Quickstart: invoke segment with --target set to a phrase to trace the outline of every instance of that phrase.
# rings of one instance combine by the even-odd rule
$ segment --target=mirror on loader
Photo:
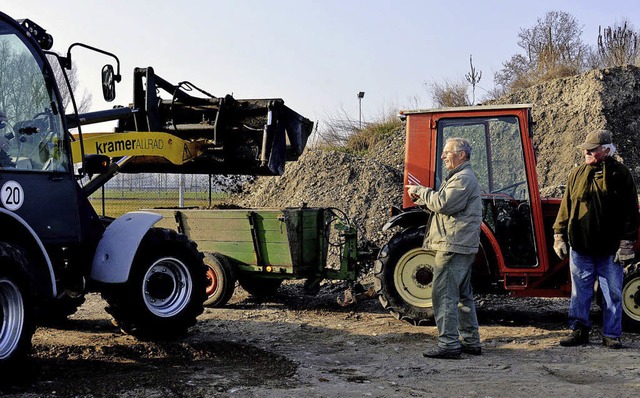
[[[106,102],[112,102],[116,96],[114,74],[114,67],[110,64],[106,64],[102,69],[102,85],[103,97]]]

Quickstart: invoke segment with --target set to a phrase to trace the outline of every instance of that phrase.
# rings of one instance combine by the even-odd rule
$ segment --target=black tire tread
[[[433,312],[432,308],[419,308],[405,302],[398,293],[394,284],[393,277],[396,265],[401,256],[409,250],[421,245],[424,237],[425,227],[410,227],[395,234],[381,250],[374,264],[374,286],[382,307],[388,311],[395,318],[417,326],[421,325],[432,324],[433,320]]]

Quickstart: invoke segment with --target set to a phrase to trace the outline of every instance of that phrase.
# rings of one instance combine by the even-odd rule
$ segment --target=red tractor
[[[481,245],[473,270],[474,292],[508,292],[516,296],[541,297],[568,297],[572,293],[568,259],[560,260],[552,250],[553,238],[552,226],[561,202],[561,198],[541,198],[536,173],[536,160],[532,140],[531,105],[508,105],[503,106],[479,106],[403,112],[406,122],[406,147],[404,183],[438,188],[446,171],[439,155],[447,138],[456,137],[466,138],[473,148],[471,163],[482,187],[483,221],[481,228]],[[433,253],[421,249],[428,213],[414,205],[405,192],[402,209],[397,209],[384,228],[400,227],[398,231],[381,250],[375,265],[375,285],[381,304],[396,317],[417,325],[433,319],[431,292]],[[640,272],[638,264],[626,264],[623,292],[624,323],[627,329],[638,329],[640,325]]]

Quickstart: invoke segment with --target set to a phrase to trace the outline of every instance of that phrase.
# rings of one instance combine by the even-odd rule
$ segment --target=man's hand
[[[633,250],[634,243],[633,241],[625,240],[621,240],[620,243],[619,248],[615,255],[614,262],[618,262],[623,263],[630,260],[634,259],[635,255],[634,248]]]
[[[554,234],[554,241],[553,248],[555,252],[560,259],[565,259],[568,255],[568,248],[566,243],[563,238],[562,234]]]
[[[405,185],[405,188],[407,188],[407,192],[411,200],[414,201],[418,199],[419,199],[418,190],[422,187],[419,185]]]

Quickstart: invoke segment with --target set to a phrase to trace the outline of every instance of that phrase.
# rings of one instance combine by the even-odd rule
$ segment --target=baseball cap
[[[607,144],[612,144],[612,135],[610,131],[606,130],[596,130],[589,133],[588,134],[585,140],[585,142],[577,146],[579,148],[585,150],[590,150],[594,149],[600,145]]]

